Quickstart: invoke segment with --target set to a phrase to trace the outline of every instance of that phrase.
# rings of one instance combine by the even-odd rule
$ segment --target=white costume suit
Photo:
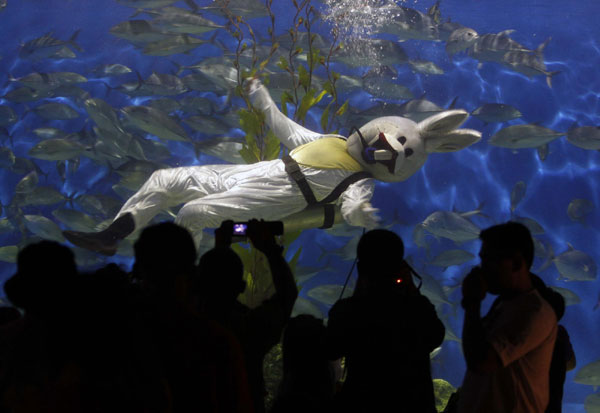
[[[279,220],[306,208],[307,203],[299,187],[289,176],[281,159],[245,165],[205,165],[163,169],[155,171],[139,190],[124,205],[116,218],[126,213],[132,213],[136,228],[142,228],[160,211],[183,203],[175,222],[189,229],[198,243],[201,238],[203,228],[218,227],[223,220],[245,221],[253,218],[269,220]],[[295,123],[281,113],[265,88],[256,81],[249,92],[253,106],[265,113],[267,125],[289,150],[325,136],[331,137],[340,135],[325,135],[311,131]],[[375,183],[373,178],[366,178],[351,184],[338,199],[344,219],[352,225],[373,227],[377,222],[376,212],[368,203],[373,194]],[[356,172],[337,169],[318,169],[300,165],[301,169],[317,200],[325,198],[342,180]]]

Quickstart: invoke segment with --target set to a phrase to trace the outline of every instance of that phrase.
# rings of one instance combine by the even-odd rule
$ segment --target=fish
[[[393,3],[389,3],[379,8],[375,8],[380,16],[385,15],[387,16],[378,28],[378,32],[396,35],[399,41],[412,40],[410,39],[423,40],[439,41],[439,35],[438,26],[433,17],[414,9],[397,5]],[[362,12],[370,13],[372,8],[364,8]]]
[[[52,211],[52,215],[59,221],[71,229],[76,231],[87,232],[92,232],[97,230],[97,226],[98,222],[90,216],[82,212],[72,209],[60,208]]]
[[[586,413],[599,413],[600,411],[600,395],[596,393],[592,393],[587,395],[584,401],[584,408]],[[596,385],[595,388],[596,390]]]
[[[186,142],[192,141],[187,133],[175,120],[159,110],[146,106],[128,106],[121,109],[121,111],[133,125],[146,132],[162,139]]]
[[[447,250],[439,254],[430,261],[427,264],[442,267],[444,271],[450,266],[461,265],[474,259],[476,257],[467,251],[459,249],[453,249]]]
[[[567,141],[572,144],[580,148],[590,150],[600,150],[600,127],[594,126],[582,126],[580,127],[574,127],[570,128],[567,132]]]
[[[550,288],[555,291],[559,293],[563,297],[565,301],[565,305],[568,306],[578,304],[582,301],[581,300],[580,298],[577,294],[567,288],[552,286]]]
[[[3,218],[1,219],[0,220],[0,234],[4,234],[7,233],[12,232],[16,229],[8,218]]]
[[[14,154],[10,148],[2,146],[0,146],[0,168],[10,168],[15,164],[16,158]]]
[[[422,223],[418,223],[413,229],[412,234],[412,239],[415,245],[421,248],[425,248],[428,252],[431,243],[427,242],[427,234],[425,228]]]
[[[188,53],[202,45],[208,43],[208,41],[200,39],[184,34],[180,35],[171,36],[162,40],[148,43],[143,48],[142,53],[151,56],[167,56],[175,54],[179,54]]]
[[[69,134],[61,129],[50,127],[40,127],[42,128],[37,128],[32,131],[36,136],[42,139],[64,138]]]
[[[467,49],[467,53],[469,56],[481,61],[488,61],[502,63],[506,52],[515,51],[530,53],[534,51],[527,48],[509,37],[510,34],[515,31],[511,29],[502,31],[503,32],[480,35],[472,45]]]
[[[114,0],[118,3],[124,6],[130,7],[138,9],[152,9],[166,7],[180,0]]]
[[[551,129],[540,126],[536,124],[522,124],[518,125],[513,125],[502,129],[492,136],[487,142],[491,145],[506,148],[516,149],[529,148],[536,148],[552,141],[560,137],[565,135],[565,133],[555,131]]]
[[[550,40],[550,37],[546,41],[539,45],[533,53],[516,50],[512,50],[507,52],[503,55],[501,63],[505,66],[512,70],[523,74],[529,77],[530,79],[537,75],[541,75],[545,76],[548,87],[552,88],[552,77],[561,71],[548,71],[544,62],[543,55],[544,48],[545,48]]]
[[[585,221],[587,217],[594,209],[594,203],[588,199],[574,198],[569,204],[567,208],[567,214],[570,219],[575,222],[579,222],[585,225]]]
[[[517,206],[525,196],[526,192],[527,184],[523,181],[518,181],[514,186],[511,192],[510,197],[510,204],[511,214],[515,210]]]
[[[359,38],[354,38],[342,44],[339,48],[335,49],[331,57],[335,62],[341,62],[350,67],[355,68],[365,66],[404,64],[408,62],[408,56],[402,47],[396,42],[383,39]]]
[[[29,41],[21,45],[18,55],[21,59],[27,59],[37,61],[52,57],[61,51],[65,47],[72,47],[81,52],[83,49],[75,42],[80,30],[76,30],[70,38],[65,41],[52,37],[53,32],[48,32],[43,36]]]
[[[18,117],[17,115],[11,107],[7,105],[0,105],[0,127],[4,127],[12,125],[18,121]]]
[[[25,86],[35,90],[53,90],[59,88],[60,86],[71,85],[79,83],[84,83],[88,81],[87,78],[77,73],[71,72],[60,72],[46,73],[34,72],[19,78],[12,78],[8,79],[13,82],[17,82]]]
[[[154,72],[143,81],[143,85],[152,95],[169,96],[175,96],[189,91],[189,89],[183,81],[175,75],[165,74],[161,74]]]
[[[427,75],[440,75],[444,74],[444,70],[432,61],[422,60],[409,60],[408,63],[411,68],[415,72],[421,73]]]
[[[326,256],[328,257],[333,256],[337,256],[346,261],[354,260],[356,256],[356,249],[361,236],[362,235],[357,235],[352,238],[344,245],[338,248],[331,250],[324,250],[321,246],[322,251],[319,260]]]
[[[54,138],[45,140],[38,143],[31,148],[28,153],[30,157],[50,161],[56,161],[67,160],[75,158],[82,154],[86,149],[86,147],[77,141],[65,138]]]
[[[74,198],[74,203],[85,212],[92,215],[98,215],[106,217],[114,217],[119,211],[122,206],[122,201],[111,196],[102,194],[86,194],[84,193]]]
[[[412,99],[414,96],[410,89],[407,87],[396,83],[390,82],[382,78],[368,77],[363,80],[363,87],[365,91],[378,98],[399,100]]]
[[[15,193],[20,194],[26,194],[32,192],[37,185],[39,181],[39,177],[37,171],[32,170],[24,177],[18,182],[15,188]]]
[[[518,109],[510,105],[501,103],[487,103],[480,106],[471,112],[471,115],[477,118],[486,124],[489,123],[505,122],[519,118],[523,115]]]
[[[174,35],[162,31],[152,26],[150,22],[146,20],[129,20],[117,24],[109,29],[109,33],[118,38],[127,40],[137,46],[142,46],[149,43],[162,41]]]
[[[48,205],[52,205],[63,202],[67,201],[67,197],[61,193],[53,187],[49,186],[40,186],[35,188],[30,192],[26,193],[20,205],[23,206],[34,205],[32,206]]]
[[[310,300],[300,296],[297,297],[293,307],[291,317],[294,317],[301,314],[306,314],[311,315],[317,318],[321,319],[325,318],[322,312],[318,306]]]
[[[44,119],[49,120],[69,120],[78,118],[80,115],[77,111],[70,106],[64,103],[56,102],[52,102],[39,105],[32,109],[36,114]]]
[[[41,215],[24,215],[24,225],[30,232],[42,238],[63,243],[66,241],[59,226],[51,220]]]
[[[241,138],[220,137],[218,138],[203,140],[194,142],[194,147],[198,157],[200,153],[204,153],[208,155],[213,156],[229,163],[236,164],[244,164],[246,163],[240,154],[240,150],[244,147],[244,140]]]
[[[596,361],[589,363],[582,367],[577,371],[573,380],[576,383],[587,385],[590,385],[596,387],[600,386],[600,360],[596,360]]]
[[[200,132],[204,134],[213,135],[220,135],[225,134],[233,127],[238,127],[238,125],[230,125],[218,117],[214,116],[199,115],[195,115],[184,119],[182,121],[196,131]]]
[[[540,235],[545,233],[544,228],[535,220],[531,218],[527,217],[523,217],[515,215],[512,215],[512,220],[520,223],[526,226],[529,230],[532,235]]]
[[[445,50],[448,56],[450,57],[469,48],[476,42],[479,37],[478,33],[474,29],[462,26],[464,27],[459,27],[451,31],[446,39],[444,39],[442,33],[445,31],[440,29],[440,37],[444,40],[446,41]]]
[[[104,64],[94,68],[91,72],[96,75],[101,77],[112,76],[117,76],[125,74],[132,73],[132,69],[125,65],[117,63],[113,63],[111,64]]]
[[[7,1],[9,0],[0,0],[0,12],[5,10],[3,9],[5,9],[7,5]]]
[[[122,126],[116,111],[112,106],[105,101],[99,98],[92,98],[85,100],[84,105],[85,109],[89,116],[96,124],[99,128],[114,134],[126,134]]]
[[[20,87],[10,91],[1,97],[12,102],[19,103],[26,103],[36,101],[43,98],[52,97],[54,93],[52,90],[36,90],[26,87]]]
[[[569,281],[594,281],[596,278],[597,266],[592,257],[582,251],[576,250],[568,243],[568,249],[551,260],[555,265],[560,275],[559,279],[563,278]]]
[[[16,263],[19,250],[18,246],[14,245],[9,245],[11,246],[4,246],[0,247],[0,261],[11,263]]]
[[[180,102],[172,98],[163,98],[153,99],[144,103],[148,106],[157,109],[167,114],[170,114],[178,110],[182,110],[182,106]]]
[[[436,211],[429,215],[422,223],[423,228],[428,232],[437,237],[441,237],[449,239],[457,243],[460,243],[474,240],[479,238],[480,229],[466,218],[457,213],[448,211]]]
[[[345,290],[343,285],[333,284],[323,284],[313,288],[307,292],[307,296],[317,301],[326,305],[331,306],[336,303],[339,299],[348,297],[352,295],[353,288],[346,286]],[[341,295],[343,290],[343,296]]]
[[[209,5],[202,7],[198,7],[199,10],[204,10],[213,13],[223,15],[225,18],[231,15],[236,16],[240,16],[246,19],[251,19],[261,17],[270,16],[264,2],[260,0],[213,0]]]
[[[177,7],[165,7],[155,11],[145,11],[153,16],[152,25],[162,30],[173,33],[186,34],[193,34],[197,35],[213,31],[219,29],[225,28],[225,26],[218,24],[195,13],[189,10]]]
[[[230,91],[238,85],[238,72],[233,65],[233,62],[227,59],[219,59],[221,58],[214,59],[208,58],[193,68],[208,78],[215,85],[224,90]]]
[[[216,104],[211,100],[205,97],[197,96],[186,96],[178,101],[181,110],[187,114],[193,115],[196,114],[204,115],[208,115],[216,111]]]

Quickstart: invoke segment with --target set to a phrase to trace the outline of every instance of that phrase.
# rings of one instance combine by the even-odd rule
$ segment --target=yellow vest
[[[356,172],[363,171],[362,165],[358,162],[348,153],[345,140],[335,137],[324,137],[297,147],[290,152],[290,156],[299,164],[305,166],[320,169],[339,169]]]

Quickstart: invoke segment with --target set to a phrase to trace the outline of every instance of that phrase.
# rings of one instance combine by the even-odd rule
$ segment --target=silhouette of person
[[[326,356],[323,346],[326,328],[322,320],[309,315],[303,314],[290,319],[285,329],[282,342],[283,362],[283,375],[278,393],[270,413],[288,413],[302,409],[317,413],[318,412],[330,412],[335,391],[335,372]]]
[[[481,266],[473,268],[462,283],[462,305],[465,310],[462,339],[467,369],[458,400],[458,411],[462,413],[471,412],[509,412],[520,413],[545,412],[549,398],[549,372],[557,330],[557,318],[552,307],[533,285],[530,269],[533,261],[533,242],[529,230],[520,223],[509,222],[484,229],[480,234],[482,245],[480,250]],[[482,319],[480,313],[481,302],[488,293],[500,296],[495,304]]]
[[[265,411],[264,398],[266,393],[263,372],[263,359],[272,347],[279,342],[284,327],[290,316],[297,294],[297,289],[292,272],[281,253],[283,248],[278,245],[268,224],[263,221],[252,220],[248,222],[247,235],[254,246],[266,256],[271,272],[275,292],[273,296],[252,309],[240,303],[236,298],[246,287],[243,277],[244,269],[242,262],[238,255],[229,247],[232,239],[233,221],[224,221],[215,233],[217,246],[203,255],[199,263],[199,272],[195,290],[199,296],[199,305],[207,315],[231,330],[239,340],[243,350],[255,411],[260,413]]]
[[[160,357],[160,363],[170,389],[174,412],[253,412],[243,358],[239,343],[231,333],[214,322],[190,309],[188,293],[191,277],[195,271],[196,253],[194,242],[190,233],[184,228],[172,223],[165,222],[144,229],[134,247],[135,254],[134,275],[140,282],[148,300],[148,314],[147,324]]]
[[[76,282],[78,274],[73,254],[68,248],[53,241],[42,241],[24,247],[17,256],[17,272],[3,285],[6,295],[13,305],[24,311],[24,317],[4,327],[0,336],[0,411],[30,411],[47,412],[56,411],[73,412],[82,411],[79,398],[80,370],[74,360],[77,352],[75,303],[77,296]]]
[[[364,233],[357,246],[357,258],[358,280],[354,296],[337,301],[330,310],[325,345],[330,360],[346,357],[347,376],[340,392],[337,405],[339,411],[364,412],[387,411],[432,413],[436,412],[429,354],[442,343],[446,329],[438,317],[434,307],[426,297],[421,295],[413,280],[412,271],[403,258],[404,246],[400,237],[389,230],[377,229]]]
[[[576,358],[567,330],[563,325],[559,324],[558,329],[557,336],[553,352],[549,375],[550,383],[550,398],[545,413],[561,413],[565,379],[567,371],[574,369],[576,365]],[[565,300],[561,294],[547,287],[543,280],[538,276],[532,273],[531,275],[533,284],[540,294],[552,307],[559,322],[565,313]]]

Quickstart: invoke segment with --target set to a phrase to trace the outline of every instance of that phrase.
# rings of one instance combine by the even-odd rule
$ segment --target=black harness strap
[[[352,184],[360,180],[373,177],[370,173],[366,171],[357,172],[347,177],[338,184],[329,195],[320,201],[317,201],[315,196],[307,181],[305,176],[302,172],[298,164],[291,156],[287,155],[282,158],[286,171],[298,186],[309,206],[320,205],[324,206],[324,222],[322,228],[330,228],[333,224],[335,217],[335,211],[334,206],[330,204],[335,202],[344,191]]]
[[[305,176],[300,169],[299,165],[290,155],[285,155],[282,159],[285,165],[285,170],[296,183],[301,191],[305,199],[309,205],[313,205],[317,204],[317,201],[312,190],[309,185],[307,181]]]

